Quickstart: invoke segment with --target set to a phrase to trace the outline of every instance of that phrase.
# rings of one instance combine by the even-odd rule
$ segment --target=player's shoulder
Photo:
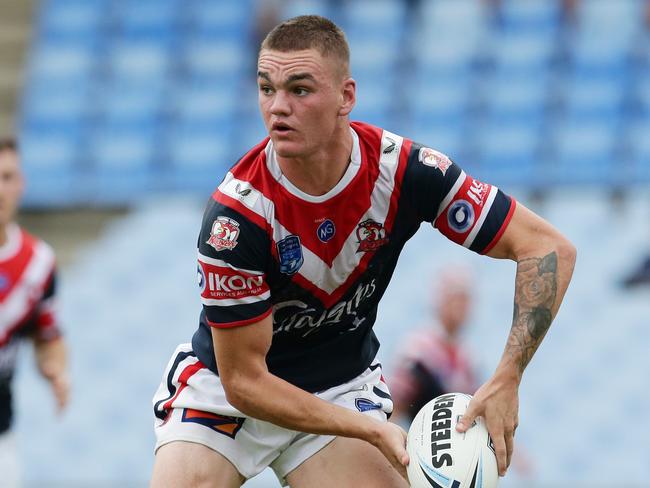
[[[54,251],[51,245],[41,238],[31,233],[25,229],[17,225],[18,232],[20,233],[21,245],[23,248],[27,248],[36,252],[49,256],[54,257]]]
[[[220,215],[227,217],[237,216],[252,221],[263,228],[266,217],[265,212],[269,206],[265,204],[272,193],[270,186],[269,170],[267,166],[267,158],[270,145],[268,137],[248,151],[235,165],[231,167],[209,199],[204,215],[204,221],[213,222],[216,217]]]
[[[266,136],[266,138],[251,148],[231,167],[228,173],[241,180],[248,181],[254,180],[260,176],[260,173],[264,171],[266,160],[266,152],[269,145],[270,138]]]

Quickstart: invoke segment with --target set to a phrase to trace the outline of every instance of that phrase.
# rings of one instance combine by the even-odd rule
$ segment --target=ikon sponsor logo
[[[210,291],[223,292],[229,293],[234,291],[251,290],[262,287],[263,282],[263,276],[250,276],[246,277],[239,275],[226,275],[210,272],[208,275],[208,288]]]
[[[467,197],[474,201],[477,205],[482,206],[483,204],[490,185],[479,182],[478,180],[472,179],[471,185],[467,192]]]
[[[199,257],[198,278],[198,283],[201,290],[201,294],[203,298],[212,299],[236,299],[259,295],[269,290],[265,280],[263,274],[253,274],[249,272],[226,266],[222,266],[203,261]]]

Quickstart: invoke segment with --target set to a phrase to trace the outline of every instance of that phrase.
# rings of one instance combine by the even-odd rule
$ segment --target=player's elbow
[[[559,262],[564,264],[567,269],[573,270],[576,261],[577,255],[577,250],[574,244],[565,237],[561,235],[556,244],[556,250]]]
[[[229,404],[241,412],[246,414],[250,413],[251,408],[251,404],[255,397],[253,381],[252,379],[240,374],[229,374],[221,376],[221,381],[225,392],[226,398]]]

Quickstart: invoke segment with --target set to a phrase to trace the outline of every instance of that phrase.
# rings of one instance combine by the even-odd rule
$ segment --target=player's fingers
[[[457,422],[456,427],[457,432],[466,432],[473,424],[475,420],[479,413],[474,399],[472,399],[465,412],[461,419]]]
[[[509,467],[512,459],[512,455],[514,450],[514,429],[511,433],[505,432],[506,455],[506,468]]]
[[[500,476],[504,476],[506,472],[507,466],[507,454],[506,443],[503,432],[499,432],[498,434],[492,436],[497,463],[498,471]]]

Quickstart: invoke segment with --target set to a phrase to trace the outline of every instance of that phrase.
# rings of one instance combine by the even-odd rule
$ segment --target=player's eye
[[[272,89],[270,86],[266,85],[260,85],[260,92],[261,92],[265,95],[269,95],[272,93]]]
[[[293,93],[299,96],[304,96],[308,94],[309,92],[306,88],[302,87],[296,87],[293,91],[295,92]]]

